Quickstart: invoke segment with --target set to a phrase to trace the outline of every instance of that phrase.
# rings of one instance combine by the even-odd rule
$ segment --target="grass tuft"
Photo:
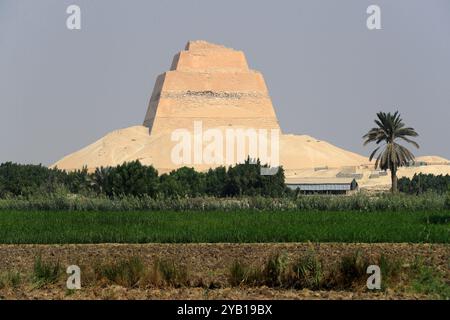
[[[249,266],[239,260],[235,260],[231,266],[229,270],[228,281],[230,285],[235,287],[238,286],[252,286],[261,285],[264,281],[263,276],[263,272],[259,269]]]
[[[138,286],[140,281],[144,276],[145,272],[145,268],[140,258],[136,257],[131,257],[131,258],[112,263],[96,266],[96,273],[101,276],[105,278],[111,282],[121,286],[126,287],[133,288]]]
[[[99,278],[105,278],[110,282],[125,287],[132,288],[150,286],[162,287],[163,286],[180,287],[189,285],[189,278],[187,270],[184,266],[179,265],[172,261],[157,259],[150,268],[145,265],[139,257],[133,257],[128,259],[96,266],[95,271]]]
[[[56,262],[44,261],[40,254],[35,259],[33,269],[33,282],[38,286],[36,287],[41,287],[46,285],[55,283],[58,279],[62,272],[62,268],[58,259]]]
[[[322,263],[317,257],[314,253],[310,253],[305,256],[301,257],[296,260],[292,266],[292,272],[290,278],[290,285],[296,289],[300,289],[307,288],[313,290],[319,290],[323,286],[324,276],[323,270]]]
[[[272,287],[282,287],[285,283],[286,278],[288,270],[288,258],[286,253],[276,253],[269,257],[264,268],[263,273],[265,285]]]
[[[416,292],[421,293],[445,300],[450,300],[450,283],[445,281],[443,273],[436,269],[429,266],[425,265],[422,259],[416,258],[412,269],[415,275],[412,281],[411,285],[412,289]]]
[[[337,286],[345,289],[349,289],[355,286],[366,282],[368,276],[366,272],[367,268],[370,264],[368,259],[362,255],[361,251],[358,250],[353,253],[342,256],[341,260],[338,267],[337,282]]]
[[[15,289],[19,287],[22,282],[22,277],[19,271],[8,271],[0,274],[0,289],[8,288],[12,288]]]
[[[167,260],[162,260],[158,259],[154,264],[153,271],[158,275],[157,278],[161,278],[163,282],[167,285],[174,287],[181,287],[185,286],[189,284],[188,273],[186,268],[182,266],[178,265],[173,261]]]

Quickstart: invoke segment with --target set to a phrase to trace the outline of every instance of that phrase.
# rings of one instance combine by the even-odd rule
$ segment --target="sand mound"
[[[450,164],[450,160],[448,160],[442,157],[438,156],[422,156],[416,158],[416,163],[423,163],[431,165],[437,164],[438,165],[443,165]]]

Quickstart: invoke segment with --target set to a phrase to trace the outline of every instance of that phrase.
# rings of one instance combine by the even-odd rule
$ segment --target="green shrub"
[[[117,262],[101,265],[96,267],[96,273],[103,277],[107,279],[111,282],[119,285],[125,287],[133,288],[138,286],[140,280],[144,277],[145,269],[143,264],[140,258],[136,257],[132,257],[125,260],[121,260]]]
[[[22,278],[20,272],[16,271],[7,271],[9,272],[1,273],[0,276],[0,289],[7,288],[18,288],[22,281]]]
[[[444,207],[446,210],[450,210],[450,192],[448,192],[446,197],[445,200]]]
[[[305,256],[301,257],[296,260],[292,266],[292,272],[289,280],[290,286],[298,289],[307,288],[313,290],[317,290],[321,288],[323,284],[324,276],[323,270],[322,263],[317,257],[314,253],[310,253]]]
[[[366,275],[367,268],[370,264],[367,258],[362,255],[361,251],[357,251],[351,254],[345,255],[341,258],[339,265],[337,277],[337,281],[336,285],[345,289],[351,288],[364,282],[365,283],[367,279],[367,273]]]
[[[177,265],[174,261],[162,260],[159,259],[155,262],[153,271],[159,273],[162,279],[165,284],[174,287],[180,287],[185,286],[189,284],[189,278],[187,270],[184,266]]]
[[[284,285],[286,279],[286,275],[288,271],[288,262],[287,255],[284,253],[281,254],[277,253],[269,257],[264,268],[263,272],[265,285],[272,287],[280,287]]]
[[[229,272],[228,280],[231,286],[239,286],[243,285],[252,286],[260,285],[264,283],[263,274],[261,270],[256,268],[251,267],[236,259],[231,266]]]
[[[382,289],[385,289],[392,283],[399,281],[399,278],[402,272],[402,261],[393,257],[389,257],[382,253],[377,264],[380,267],[382,279]]]
[[[444,279],[444,275],[439,271],[432,267],[425,265],[422,259],[416,258],[412,268],[414,275],[411,285],[413,291],[433,296],[434,297],[446,300],[450,300],[450,284]]]
[[[242,284],[246,283],[248,272],[248,266],[244,265],[241,261],[237,260],[235,261],[234,261],[230,268],[229,275],[229,283],[233,286],[239,286]]]
[[[34,263],[33,272],[33,280],[38,287],[42,287],[42,286],[55,283],[58,279],[62,272],[62,268],[58,259],[56,262],[43,261],[41,255],[38,255],[35,259]]]

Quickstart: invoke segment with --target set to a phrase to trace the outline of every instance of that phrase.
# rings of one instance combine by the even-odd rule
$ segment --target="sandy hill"
[[[444,158],[439,156],[422,156],[416,158],[416,163],[424,163],[430,165],[443,165],[450,164],[450,160]]]
[[[367,158],[306,135],[282,135],[274,109],[262,73],[249,69],[244,52],[201,41],[189,41],[184,50],[174,56],[170,70],[158,76],[152,93],[145,118],[142,126],[135,126],[114,131],[84,148],[63,158],[52,165],[62,169],[73,170],[87,166],[90,171],[100,166],[112,166],[138,159],[144,164],[153,165],[161,172],[166,172],[185,165],[201,170],[220,165],[226,165],[240,161],[235,153],[231,162],[221,161],[219,155],[213,162],[195,161],[195,152],[199,152],[195,142],[191,143],[190,162],[186,164],[176,162],[173,158],[173,150],[179,141],[173,140],[173,133],[180,129],[191,132],[195,140],[195,123],[201,122],[202,133],[211,129],[219,133],[220,139],[215,136],[209,138],[220,140],[226,137],[228,130],[255,130],[259,132],[266,130],[268,138],[272,131],[279,130],[279,162],[286,170],[287,176],[334,176],[349,167],[367,171],[372,170]],[[211,141],[206,139],[200,143],[202,153]],[[246,152],[251,153],[251,144],[246,140],[243,145]],[[443,162],[439,159],[432,157],[424,162]],[[222,147],[226,154],[226,141]]]

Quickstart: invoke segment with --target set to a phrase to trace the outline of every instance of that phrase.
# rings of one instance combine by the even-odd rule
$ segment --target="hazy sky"
[[[450,0],[414,0],[292,1],[231,0],[213,1],[64,0],[0,0],[0,162],[8,161],[50,164],[65,155],[88,145],[112,130],[142,123],[157,75],[169,69],[174,54],[183,49],[188,40],[203,39],[245,51],[250,67],[263,72],[281,126],[284,132],[310,135],[367,156],[371,148],[362,146],[361,136],[371,127],[375,112],[400,110],[407,124],[413,126],[420,134],[418,155],[440,155],[450,159],[449,127],[450,113]],[[66,7],[74,3],[81,7],[82,30],[72,32],[66,28]],[[368,30],[366,26],[366,9],[371,3],[381,6],[382,30]]]

